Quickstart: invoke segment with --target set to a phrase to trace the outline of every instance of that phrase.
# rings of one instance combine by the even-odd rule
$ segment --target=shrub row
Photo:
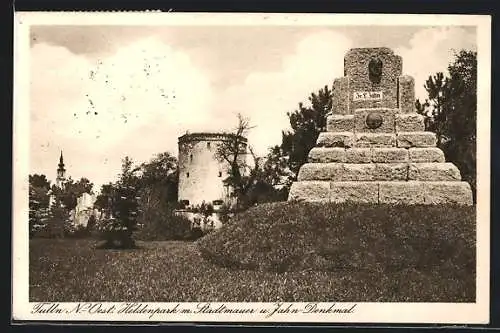
[[[185,217],[171,213],[166,216],[155,216],[150,220],[143,224],[139,224],[135,230],[133,238],[138,240],[149,241],[182,240],[197,240],[205,234],[200,228],[193,227],[192,222]],[[30,233],[30,238],[82,238],[107,239],[107,234],[115,232],[113,228],[109,228],[110,219],[103,219],[103,220],[91,223],[86,226],[74,226],[68,222],[48,221],[50,222],[36,227],[38,228],[31,228]]]

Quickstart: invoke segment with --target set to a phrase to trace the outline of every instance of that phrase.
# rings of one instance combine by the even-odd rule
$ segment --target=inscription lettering
[[[383,92],[381,91],[370,92],[366,91],[359,91],[353,93],[353,100],[355,101],[359,101],[378,100],[382,100],[383,98]]]

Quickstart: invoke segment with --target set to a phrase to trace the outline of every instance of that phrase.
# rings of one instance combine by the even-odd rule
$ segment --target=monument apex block
[[[395,55],[393,51],[388,48],[355,48],[347,52],[344,61],[344,68],[345,76],[349,77],[349,110],[361,108],[374,108],[379,107],[398,108],[398,80],[402,73],[402,60],[400,56]],[[366,93],[378,93],[376,94],[366,94],[367,98],[363,99],[354,97]],[[380,98],[373,98],[378,95]]]

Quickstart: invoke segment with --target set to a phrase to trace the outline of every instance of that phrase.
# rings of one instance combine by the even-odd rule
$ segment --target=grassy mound
[[[228,224],[197,242],[198,248],[205,259],[222,266],[233,268],[280,272],[304,270],[325,271],[351,270],[356,271],[365,270],[375,272],[394,272],[409,269],[431,274],[439,273],[455,278],[475,279],[475,207],[452,206],[417,206],[301,203],[295,202],[281,202],[260,205],[238,215]]]

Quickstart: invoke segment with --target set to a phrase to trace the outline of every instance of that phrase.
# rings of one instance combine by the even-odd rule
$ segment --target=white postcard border
[[[211,13],[97,12],[19,12],[15,14],[14,63],[13,164],[13,207],[12,317],[17,320],[42,320],[65,321],[77,320],[100,321],[241,322],[254,322],[397,323],[476,324],[489,322],[490,212],[490,126],[491,74],[491,16],[472,15],[330,14],[262,14]],[[101,313],[32,313],[36,303],[29,303],[28,254],[28,221],[29,127],[29,26],[34,25],[104,25],[309,25],[313,26],[412,25],[442,26],[451,25],[477,26],[478,76],[477,154],[477,255],[476,303],[357,303],[352,314],[315,314],[297,313],[274,314],[266,318],[269,313],[263,310],[271,311],[276,305],[272,303],[224,303],[229,308],[254,308],[258,312],[253,314],[225,314],[183,313],[157,314],[150,318],[145,314]],[[141,303],[154,308],[173,308],[178,303]],[[61,309],[69,311],[77,307],[78,303],[54,303]],[[124,303],[102,303],[101,309],[123,306]],[[196,310],[200,303],[179,303],[184,307]],[[282,303],[303,310],[307,303]],[[339,307],[350,307],[356,303],[335,303]],[[211,303],[209,307],[214,308],[223,303]],[[318,303],[326,308],[334,303]]]

